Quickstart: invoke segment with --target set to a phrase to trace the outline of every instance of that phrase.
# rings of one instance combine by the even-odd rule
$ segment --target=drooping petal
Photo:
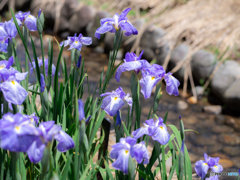
[[[57,149],[61,152],[65,152],[70,149],[74,148],[75,144],[74,146],[74,142],[73,140],[68,134],[61,130],[58,134],[54,136],[54,140],[55,139],[59,142],[57,146]]]
[[[2,41],[8,37],[8,35],[4,28],[4,23],[0,23],[0,41]]]
[[[107,21],[109,24],[113,24],[114,22],[113,18],[104,18],[100,20],[100,24],[102,25],[106,23]]]
[[[145,76],[139,81],[139,82],[141,86],[141,92],[144,96],[145,99],[149,98],[151,95],[152,90],[155,85],[161,80],[161,77],[158,78],[157,76],[157,78],[153,76],[149,75]]]
[[[95,33],[95,37],[99,39],[100,39],[101,35],[99,34],[103,34],[110,31],[113,27],[112,25],[107,22],[105,23],[98,28]]]
[[[217,164],[217,165],[212,166],[214,167],[209,167],[211,168],[213,172],[219,173],[223,171],[223,167],[221,165]]]
[[[199,162],[198,160],[195,164],[195,170],[198,175],[203,179],[204,179],[209,169],[209,167],[207,163],[205,161],[201,160]]]
[[[209,176],[211,177],[204,179],[207,180],[219,180],[218,176],[217,175],[215,176]]]
[[[8,39],[0,41],[0,53],[1,51],[7,53],[8,41]],[[1,36],[0,38],[1,40]]]
[[[124,99],[128,104],[130,107],[130,113],[131,111],[131,110],[133,102],[132,98],[131,98],[129,93],[128,92]]]
[[[149,160],[149,154],[148,152],[144,141],[143,141],[135,145],[134,146],[134,157],[138,163],[139,164],[141,164],[143,161],[143,164],[148,164]]]
[[[28,156],[29,158],[32,163],[36,163],[40,162],[43,156],[44,151],[45,147],[45,144],[41,143],[40,142],[38,147],[37,145],[37,141],[34,141],[27,151]]]
[[[10,21],[4,23],[4,28],[9,38],[11,39],[15,37],[16,37],[17,33],[17,30],[15,25],[13,21],[10,20]]]
[[[122,72],[136,70],[138,70],[142,68],[142,62],[140,61],[132,61],[130,62],[126,62],[119,66],[116,73],[115,78],[117,81],[118,82],[120,82],[120,79]]]
[[[6,66],[7,69],[11,68],[10,67],[10,65],[11,67],[14,61],[14,59],[12,55],[8,60],[8,62]]]
[[[76,41],[71,44],[69,49],[67,50],[76,49],[78,50],[81,51],[82,45],[79,41]]]
[[[5,99],[10,103],[18,105],[21,105],[27,96],[28,95],[27,91],[16,81],[14,80],[8,80],[10,81],[6,81],[1,84],[1,89],[3,93]]]
[[[118,157],[115,162],[114,161],[112,165],[114,169],[122,171],[124,174],[128,174],[128,163],[130,152],[127,150],[121,149],[123,150],[120,150],[118,154],[119,154]]]
[[[155,133],[152,137],[152,139],[159,142],[160,144],[165,145],[167,144],[170,138],[170,135],[167,130],[165,126],[161,125],[162,126],[157,127],[155,131]]]
[[[27,77],[28,73],[28,72],[23,73],[17,72],[16,74],[15,72],[15,77],[17,81],[21,81],[25,79]]]
[[[78,109],[79,121],[81,121],[84,117],[85,119],[84,105],[84,104],[80,98],[78,101]]]
[[[119,154],[119,151],[124,150],[125,150],[129,149],[127,145],[123,143],[119,142],[120,143],[117,143],[113,145],[112,146],[113,149],[111,150],[110,154],[109,154],[112,159],[117,159]]]
[[[179,87],[180,83],[176,78],[172,76],[172,73],[168,72],[170,73],[165,74],[164,77],[166,84],[166,90],[169,95],[179,96],[177,95],[179,95],[178,89],[178,85]]]
[[[28,29],[30,31],[37,31],[37,18],[31,15],[28,15],[25,20],[25,25]]]
[[[125,19],[123,22],[122,20],[119,24],[122,29],[122,30],[126,31],[125,34],[127,36],[129,36],[133,34],[133,35],[137,35],[138,33],[137,29],[127,20],[127,22]]]
[[[65,47],[71,44],[72,42],[69,38],[68,40],[62,41],[60,44],[60,46],[64,45],[64,47]]]
[[[87,45],[91,45],[92,43],[92,38],[90,37],[82,37],[81,39],[81,43]]]
[[[143,136],[144,135],[148,134],[148,130],[147,127],[142,127],[132,132],[133,137],[137,139]]]

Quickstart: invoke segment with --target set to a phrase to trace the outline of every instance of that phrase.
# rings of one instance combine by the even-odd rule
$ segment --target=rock
[[[233,162],[231,160],[227,159],[221,159],[220,158],[219,163],[223,168],[223,169],[232,167],[233,166]]]
[[[92,37],[92,42],[91,46],[95,47],[99,45],[100,43],[100,42],[95,36],[96,29],[100,27],[100,20],[104,18],[110,17],[110,14],[108,12],[104,11],[101,11],[97,12],[93,20],[94,21],[89,22],[86,28],[86,36],[88,37]]]
[[[230,157],[225,154],[219,153],[216,153],[208,155],[211,157],[220,157],[220,159],[230,159],[228,158]]]
[[[234,131],[234,129],[228,126],[224,125],[216,125],[212,128],[212,132],[219,134],[222,133],[233,133]]]
[[[177,64],[178,63],[183,60],[184,60],[184,59],[188,53],[189,51],[189,47],[185,44],[181,44],[179,45],[172,51],[171,56],[169,63],[169,68],[170,70],[174,68]],[[184,79],[184,68],[180,68],[175,74],[174,72],[174,77],[175,77],[182,83]]]
[[[114,38],[115,34],[113,33],[108,32],[105,34],[104,43],[104,53],[109,54],[109,52],[113,50],[114,46]]]
[[[238,157],[234,157],[232,161],[233,161],[234,166],[239,167],[240,167],[240,156]]]
[[[226,119],[225,116],[219,114],[219,115],[216,116],[215,119],[216,122],[221,125],[224,124]]]
[[[98,46],[94,48],[93,51],[99,53],[104,53],[104,49],[100,46]]]
[[[187,102],[190,104],[196,104],[197,102],[197,98],[193,96],[189,98],[188,97]]]
[[[159,49],[155,50],[155,52],[157,60],[157,64],[163,65],[169,52],[169,44],[167,43],[165,43],[161,46],[157,48]]]
[[[199,97],[200,96],[204,94],[204,90],[202,86],[197,86],[195,87],[196,93]]]
[[[49,28],[53,31],[56,19],[56,18],[59,2],[55,1],[47,1],[44,3],[42,3],[42,1],[37,0],[33,0],[31,1],[30,10],[32,12],[36,12],[40,9],[42,9],[44,14],[45,20],[45,28]],[[68,30],[69,24],[68,25],[70,17],[73,15],[75,7],[77,6],[78,2],[77,0],[66,0],[62,6],[59,12],[60,14],[59,24],[58,28],[58,32],[62,32]]]
[[[70,32],[68,31],[64,32],[63,31],[60,35],[61,38],[63,39],[67,39],[68,36],[70,36]]]
[[[27,11],[28,11],[30,7],[31,0],[19,0],[15,1],[15,7],[17,11],[19,10],[20,11],[24,11],[22,12]]]
[[[240,147],[239,146],[237,147],[229,146],[225,146],[223,149],[223,151],[227,154],[231,156],[240,156]]]
[[[223,96],[223,100],[226,105],[232,110],[237,111],[239,111],[240,103],[240,93],[239,89],[240,85],[240,79],[239,79],[235,81],[228,87],[228,89],[224,92]]]
[[[196,83],[199,84],[200,84],[200,80],[206,81],[208,78],[210,74],[213,70],[215,66],[215,56],[211,53],[208,52],[204,50],[200,50],[193,54],[191,64],[193,77]]]
[[[206,152],[209,154],[215,153],[221,151],[223,147],[223,145],[219,143],[216,143],[212,146],[207,146],[207,148]]]
[[[236,131],[240,131],[240,121],[238,120],[239,121],[234,120],[236,119],[230,118],[226,120],[225,123],[225,124],[230,126],[234,128]]]
[[[218,141],[227,145],[240,145],[240,137],[238,135],[230,134],[221,134],[220,136],[219,134]]]
[[[123,49],[119,49],[119,51],[117,53],[116,59],[118,60],[122,60],[123,58]],[[112,50],[111,55],[113,55],[113,51]]]
[[[80,8],[76,8],[74,13],[71,18],[69,22],[69,28],[70,32],[75,33],[82,33],[85,29],[87,26],[89,22],[93,21],[95,16],[96,12],[95,8],[94,8],[90,6],[84,6],[79,9]]]
[[[198,146],[204,146],[211,145],[209,146],[214,145],[216,144],[216,141],[212,139],[208,138],[210,137],[204,136],[193,134],[193,135],[189,137],[189,138],[193,144],[194,144]]]
[[[144,52],[142,56],[142,59],[148,60],[149,62],[153,59],[155,55],[153,50],[147,47],[140,48],[145,51]]]
[[[184,101],[183,100],[179,100],[177,104],[177,108],[180,110],[186,110],[188,108],[188,104]]]
[[[213,78],[210,85],[212,93],[222,101],[223,101],[224,98],[223,97],[225,92],[231,85],[240,74],[240,68],[239,64],[235,61],[231,60],[229,60],[220,66],[220,67],[213,77]]]
[[[209,106],[204,106],[203,109],[205,112],[215,114],[220,114],[222,111],[222,107],[219,105],[211,105]]]

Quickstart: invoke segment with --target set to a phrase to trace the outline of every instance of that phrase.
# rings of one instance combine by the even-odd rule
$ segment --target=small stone
[[[187,102],[190,104],[196,104],[197,102],[197,98],[193,96],[189,98],[188,97]]]
[[[233,161],[234,166],[239,167],[240,167],[240,157],[234,157],[232,161]]]
[[[219,105],[211,105],[209,106],[204,106],[203,109],[205,112],[215,114],[220,114],[222,111],[222,107]]]
[[[237,131],[240,131],[240,123],[235,120],[236,119],[230,118],[226,120],[225,123],[226,124],[232,127]]]
[[[177,108],[180,110],[186,110],[188,108],[188,104],[184,101],[183,100],[179,100],[177,104]]]
[[[234,131],[234,129],[228,126],[224,125],[215,125],[212,130],[212,132],[219,134],[222,133],[233,133]]]
[[[220,157],[220,159],[228,159],[230,158],[226,155],[221,153],[216,153],[208,155],[211,157]]]
[[[196,86],[195,89],[198,96],[203,95],[204,91],[203,87],[201,86]]]
[[[217,123],[221,125],[224,124],[226,119],[225,116],[218,114],[220,115],[216,115],[215,120]]]
[[[212,139],[210,139],[210,138],[206,136],[196,135],[195,134],[189,137],[193,144],[200,146],[215,145],[216,143],[216,141]]]
[[[223,169],[232,167],[233,166],[233,162],[231,160],[227,159],[221,159],[220,158],[219,163],[223,168]]]
[[[212,146],[207,146],[207,153],[211,154],[212,153],[216,153],[222,150],[223,146],[223,145],[219,143],[216,143]]]
[[[227,146],[223,148],[223,151],[229,155],[232,156],[239,156],[240,154],[240,147],[237,147]]]
[[[219,141],[219,142],[223,143],[227,145],[240,145],[240,137],[236,135],[232,134],[221,134],[218,139]]]
[[[95,52],[100,53],[104,53],[104,49],[100,46],[98,46],[92,50]]]

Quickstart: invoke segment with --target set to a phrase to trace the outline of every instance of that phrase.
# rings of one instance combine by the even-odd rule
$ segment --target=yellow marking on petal
[[[34,119],[32,118],[30,118],[31,122],[34,122]]]
[[[15,81],[11,80],[13,81],[11,81],[13,85],[15,85]]]
[[[152,77],[151,80],[154,80],[155,78],[156,77]]]
[[[163,130],[163,127],[161,126],[158,127]]]
[[[103,23],[105,24],[109,23],[107,22]]]
[[[216,167],[218,166],[214,165],[215,168],[218,168]]]
[[[127,150],[125,150],[126,155],[129,151]]]
[[[209,165],[206,163],[204,163],[204,165]]]
[[[78,42],[79,41],[75,41],[76,45]]]
[[[31,15],[28,15],[28,17],[31,17]]]
[[[119,28],[120,27],[116,27],[113,23],[113,26],[118,32]]]
[[[0,65],[0,69],[5,68],[5,66],[3,64],[1,67]]]
[[[19,126],[15,126],[15,129],[16,131],[20,131],[20,127]]]
[[[115,97],[114,100],[117,100],[118,98],[119,97]]]

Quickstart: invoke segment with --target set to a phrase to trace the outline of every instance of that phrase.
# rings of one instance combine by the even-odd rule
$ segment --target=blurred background
[[[114,34],[108,33],[99,41],[94,36],[95,31],[100,25],[100,18],[111,17],[116,13],[120,13],[130,6],[132,9],[127,16],[132,24],[138,29],[138,36],[123,37],[123,41],[117,57],[118,63],[123,60],[126,52],[134,52],[138,55],[144,49],[143,59],[162,65],[168,71],[172,72],[181,83],[179,97],[168,96],[164,91],[157,113],[162,118],[168,110],[167,124],[179,125],[178,115],[182,115],[185,127],[196,130],[199,134],[192,132],[186,132],[187,139],[186,143],[188,148],[193,167],[196,161],[203,158],[203,152],[207,153],[211,156],[220,157],[220,163],[224,168],[224,172],[236,172],[240,167],[240,70],[240,0],[234,0],[110,0],[0,0],[0,14],[3,21],[12,19],[8,10],[12,8],[15,12],[22,11],[29,11],[36,16],[39,9],[43,10],[45,17],[44,37],[46,50],[49,38],[60,41],[72,35],[81,33],[85,36],[92,37],[93,41],[91,47],[84,47],[81,52],[85,59],[85,64],[92,87],[96,86],[102,69],[106,70],[109,54],[113,48]],[[129,80],[131,73],[124,73],[119,84],[112,78],[107,91],[115,90],[118,86],[122,86],[125,92],[130,92]],[[142,99],[142,122],[146,120],[149,111],[152,103],[152,98],[146,100]],[[24,60],[25,56],[24,51],[19,40],[18,55]],[[39,45],[38,53],[40,56],[40,41],[33,32],[35,44]],[[70,51],[65,50],[64,56],[69,62],[70,68]],[[127,113],[126,106],[122,113],[123,121]],[[112,131],[110,141],[115,142],[114,132]],[[56,56],[58,52],[57,44],[55,44]],[[225,176],[224,179],[232,179]],[[31,83],[35,81],[34,76]]]

